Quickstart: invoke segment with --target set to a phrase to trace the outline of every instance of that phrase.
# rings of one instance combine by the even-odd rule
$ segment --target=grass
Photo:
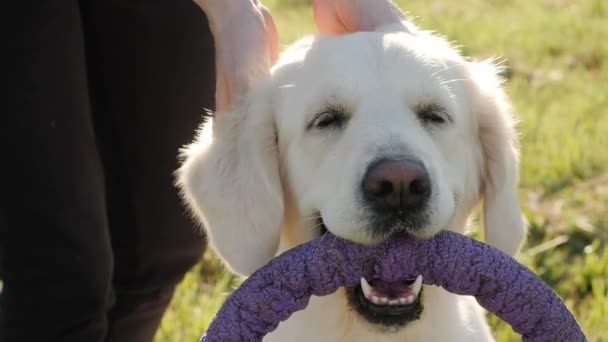
[[[437,31],[458,44],[466,55],[481,58],[501,56],[509,67],[507,89],[519,113],[522,148],[521,184],[520,195],[522,206],[530,224],[528,242],[519,260],[532,269],[561,296],[580,322],[590,341],[608,341],[608,180],[608,45],[608,0],[537,0],[480,0],[444,1],[397,0],[402,9],[406,9],[421,27]],[[238,285],[238,280],[223,272],[220,265],[209,252],[201,264],[189,273],[179,288],[158,332],[156,342],[194,341],[201,335],[214,313],[231,289]],[[284,45],[314,30],[309,1],[295,0],[266,0],[265,4],[273,11]],[[498,341],[518,341],[519,337],[507,326],[494,317],[489,317]]]

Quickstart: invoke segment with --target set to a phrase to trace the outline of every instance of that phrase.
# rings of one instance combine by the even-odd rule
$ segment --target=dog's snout
[[[403,213],[424,207],[428,200],[431,192],[431,181],[427,171],[421,162],[409,159],[392,160],[388,159],[383,159],[372,164],[368,169],[362,183],[362,189],[364,197],[377,209],[384,211],[398,212]]]

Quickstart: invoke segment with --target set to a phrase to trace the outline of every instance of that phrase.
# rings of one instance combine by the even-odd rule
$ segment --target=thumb
[[[374,31],[384,26],[392,24],[405,23],[406,17],[404,13],[390,0],[313,0],[313,7],[314,19],[321,34],[336,34],[353,33],[359,31]]]

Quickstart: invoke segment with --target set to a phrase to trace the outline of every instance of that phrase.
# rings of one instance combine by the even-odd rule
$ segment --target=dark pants
[[[0,131],[0,276],[5,285],[0,298],[0,341],[26,342],[31,341],[151,341],[176,285],[201,256],[205,242],[185,211],[172,183],[179,147],[191,141],[204,109],[213,107],[214,81],[213,42],[204,13],[189,0],[50,0],[46,1],[14,1],[15,5],[2,5],[1,19],[11,30],[10,39],[2,41],[2,97]]]

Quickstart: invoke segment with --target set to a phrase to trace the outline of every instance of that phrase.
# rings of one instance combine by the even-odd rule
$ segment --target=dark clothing
[[[178,148],[192,140],[205,108],[213,108],[215,80],[213,42],[204,13],[190,0],[54,0],[50,1],[24,1],[2,6],[2,21],[12,29],[10,39],[2,41],[3,95],[0,129],[0,278],[5,283],[0,298],[0,341],[130,341],[151,341],[175,287],[186,271],[200,259],[205,243],[183,207],[173,183],[173,172],[178,166]]]

